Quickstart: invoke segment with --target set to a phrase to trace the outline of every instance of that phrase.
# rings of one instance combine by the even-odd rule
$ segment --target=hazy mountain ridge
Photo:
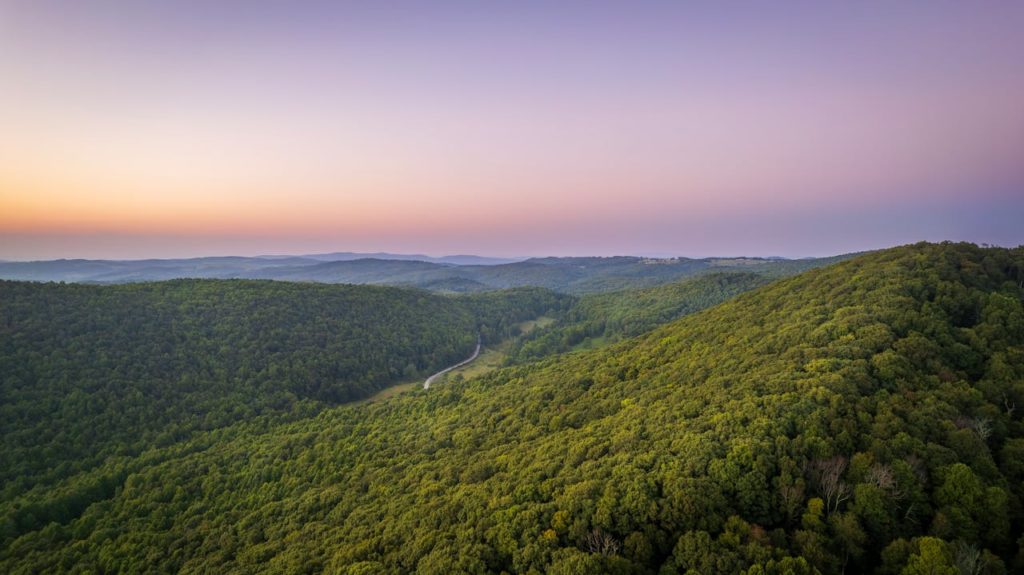
[[[299,257],[324,261],[346,261],[363,259],[421,261],[442,264],[465,265],[493,265],[518,262],[529,258],[504,258],[463,254],[436,257],[419,254],[399,254],[384,252],[363,253],[359,252],[332,252],[328,253],[304,255]]]
[[[743,270],[775,276],[786,275],[846,257],[792,260],[773,258],[679,258],[657,259],[629,256],[599,257],[548,257],[509,262],[475,256],[447,256],[443,258],[409,259],[397,254],[384,254],[380,257],[358,257],[366,254],[340,253],[290,257],[213,257],[186,259],[120,261],[116,260],[61,260],[30,262],[0,262],[0,278],[27,281],[57,281],[99,283],[121,283],[189,278],[234,279],[264,279],[334,283],[379,284],[420,287],[442,291],[476,291],[526,286],[537,286],[567,293],[591,293],[658,285],[709,271]],[[488,264],[472,263],[486,260]]]

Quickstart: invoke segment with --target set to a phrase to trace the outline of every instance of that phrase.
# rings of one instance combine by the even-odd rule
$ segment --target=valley
[[[1013,406],[1024,403],[1024,292],[1020,291],[1024,253],[962,244],[920,244],[884,250],[773,281],[743,275],[702,278],[592,299],[526,289],[451,297],[393,288],[195,281],[108,287],[2,283],[4,398],[6,451],[0,568],[11,573],[64,570],[265,572],[430,573],[898,572],[923,561],[973,561],[983,573],[1011,572],[1021,564],[1024,426]],[[254,410],[187,427],[195,415],[125,418],[157,397],[195,409],[194,389],[224,390],[244,382],[217,365],[246,367],[228,347],[198,347],[217,361],[181,383],[177,396],[158,388],[111,396],[109,409],[87,401],[102,379],[63,380],[32,364],[29,349],[70,369],[80,355],[76,329],[96,330],[122,309],[129,314],[117,321],[152,358],[162,358],[160,333],[191,361],[203,357],[185,347],[190,331],[160,329],[141,339],[152,313],[185,314],[206,298],[252,310],[287,297],[293,289],[299,300],[264,312],[287,328],[261,346],[290,342],[266,384],[242,388]],[[302,383],[312,364],[300,360],[302,326],[348,309],[352,324],[371,329],[354,306],[310,309],[310,318],[288,320],[299,301],[330,301],[337,295],[416,301],[387,332],[409,347],[395,329],[423,313],[433,335],[442,315],[453,327],[449,354],[423,345],[427,366],[450,365],[470,355],[475,322],[484,348],[480,357],[423,392],[420,378],[356,402],[338,403],[336,392]],[[28,436],[26,410],[45,401],[26,393],[44,383],[66,398],[69,420],[51,417]],[[129,342],[93,338],[85,353],[110,360],[93,366],[128,383],[147,378],[110,353]],[[607,342],[586,352],[552,344],[515,356],[529,341],[570,341],[574,329]],[[62,445],[61,426],[100,423],[101,435],[75,430],[106,451]],[[119,296],[102,305],[59,307],[68,296],[104,299],[108,292]],[[97,310],[71,322],[40,323],[42,309],[65,319],[72,309]],[[202,314],[153,325],[186,326],[203,334]],[[371,346],[364,369],[372,373],[380,355]],[[241,344],[254,334],[255,323],[237,332]],[[133,309],[128,302],[141,297],[150,304]],[[252,299],[263,290],[273,290],[273,299]],[[318,289],[319,300],[298,294]]]
[[[0,575],[1024,575],[1024,2],[742,2],[638,0],[630,2],[0,0]]]
[[[439,378],[444,377],[456,370],[463,369],[471,364],[479,357],[481,349],[481,341],[480,336],[478,336],[477,343],[471,356],[428,377],[423,384],[423,389],[429,389],[432,383]]]
[[[544,329],[556,323],[556,318],[549,316],[541,316],[535,319],[523,321],[516,325],[512,333],[518,334],[512,338],[506,339],[482,349],[479,355],[472,363],[452,369],[450,372],[446,372],[439,382],[444,382],[451,378],[456,378],[460,381],[485,374],[504,366],[508,363],[510,350],[515,342],[528,335],[536,329]]]

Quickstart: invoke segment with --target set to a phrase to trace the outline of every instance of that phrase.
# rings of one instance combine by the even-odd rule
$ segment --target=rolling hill
[[[1021,569],[1024,427],[1018,407],[1024,400],[1024,252],[959,244],[919,244],[878,252],[774,282],[639,336],[592,352],[564,355],[368,405],[335,407],[293,421],[271,422],[258,418],[194,436],[127,461],[109,461],[91,474],[5,502],[0,568],[11,573],[46,571],[341,573],[957,573],[995,573]],[[25,528],[27,514],[95,493],[98,476],[107,479],[93,500],[52,522]]]
[[[566,298],[535,288],[489,292],[485,309],[479,299],[444,297],[417,290],[367,286],[337,286],[242,280],[179,280],[114,286],[0,282],[0,437],[5,447],[0,457],[0,491],[6,498],[92,468],[113,457],[133,457],[150,448],[170,445],[196,434],[262,416],[290,418],[309,415],[326,407],[363,398],[389,385],[429,374],[464,357],[475,345],[478,333],[503,333],[509,325],[556,309]]]
[[[649,331],[659,325],[720,303],[740,293],[769,283],[771,279],[765,275],[742,272],[716,272],[650,288],[637,288],[605,293],[583,295],[551,326],[534,332],[516,341],[510,354],[512,363],[520,363],[579,348],[587,348],[609,343]]]
[[[787,260],[775,258],[716,258],[694,259],[682,258],[598,257],[538,258],[511,262],[474,256],[454,256],[435,258],[382,254],[378,257],[358,257],[366,254],[340,253],[293,257],[220,257],[168,260],[111,261],[105,260],[63,260],[32,262],[0,262],[0,278],[12,280],[102,283],[144,282],[183,278],[257,279],[330,283],[375,284],[415,287],[447,292],[469,292],[527,286],[542,287],[563,293],[584,294],[653,286],[716,271],[743,271],[773,277],[788,275],[844,259],[851,255],[815,259]]]

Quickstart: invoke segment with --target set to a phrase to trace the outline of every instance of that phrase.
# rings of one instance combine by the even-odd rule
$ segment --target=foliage
[[[764,286],[640,336],[593,352],[560,356],[372,404],[326,409],[311,417],[278,423],[259,417],[190,437],[119,464],[113,461],[38,495],[41,503],[109,476],[104,498],[59,521],[21,533],[6,525],[0,567],[4,572],[82,572],[451,573],[889,573],[1004,572],[1020,553],[1022,513],[1019,455],[1024,428],[1017,405],[1024,405],[1024,250],[983,249],[967,244],[921,244],[877,252]]]
[[[4,498],[96,466],[109,457],[133,457],[150,448],[172,445],[198,431],[215,429],[263,414],[301,418],[325,407],[365,397],[398,380],[418,377],[464,358],[473,348],[478,330],[491,333],[559,306],[564,297],[536,288],[488,293],[475,299],[443,297],[416,290],[363,286],[334,286],[251,281],[180,280],[162,283],[100,286],[0,282],[0,431],[5,447],[0,457],[0,481]]]
[[[767,276],[749,273],[724,273],[720,272],[651,288],[632,289],[602,294],[584,295],[570,307],[558,323],[546,329],[536,331],[516,341],[510,354],[510,363],[520,363],[567,351],[589,340],[615,341],[640,334],[680,317],[715,305],[745,291],[767,284],[770,280]]]

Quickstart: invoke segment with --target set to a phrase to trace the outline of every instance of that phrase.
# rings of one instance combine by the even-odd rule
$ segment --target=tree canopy
[[[261,415],[136,454],[108,458],[89,472],[4,502],[0,569],[11,572],[468,573],[1001,573],[1024,568],[1021,553],[1024,427],[1024,315],[1024,249],[984,249],[968,244],[920,244],[877,252],[771,283],[643,334],[591,352],[562,355],[366,405],[339,405],[281,422]],[[67,512],[29,521],[25,516],[63,505]],[[97,494],[88,505],[74,506],[72,497],[92,489]]]

